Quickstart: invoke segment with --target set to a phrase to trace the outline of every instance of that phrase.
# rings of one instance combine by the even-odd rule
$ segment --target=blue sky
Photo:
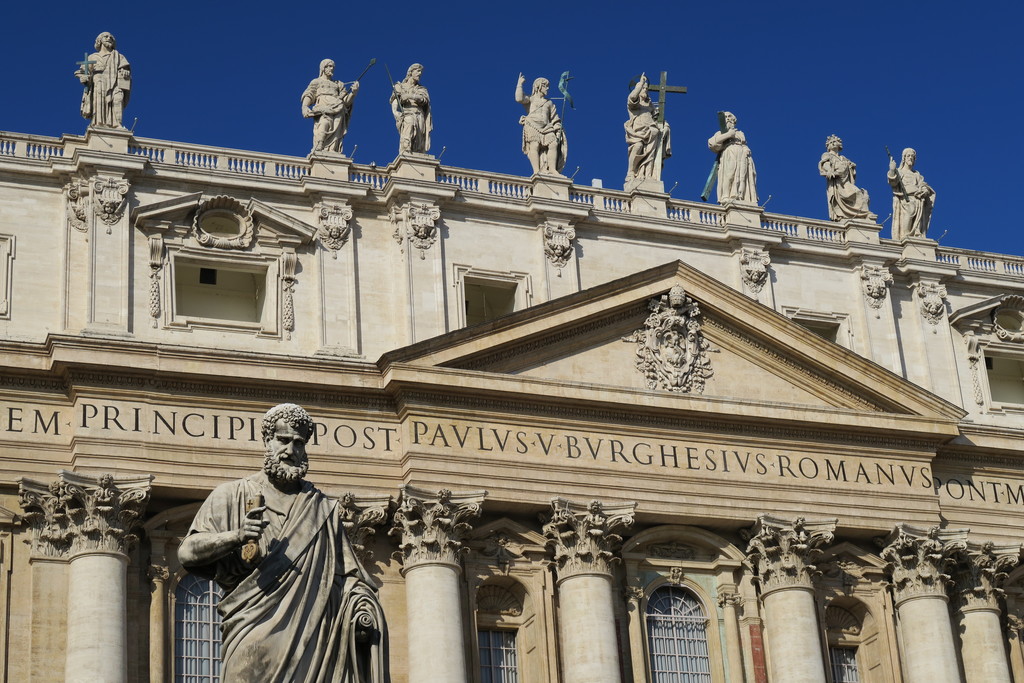
[[[531,168],[520,147],[522,107],[512,100],[517,74],[552,79],[569,69],[576,108],[565,113],[569,152],[567,169],[582,185],[600,177],[608,188],[622,188],[626,160],[623,127],[628,81],[638,73],[668,71],[670,84],[688,86],[688,95],[670,95],[666,116],[673,129],[673,157],[667,161],[663,177],[676,198],[697,200],[714,158],[705,141],[717,129],[716,111],[734,112],[755,156],[760,197],[770,211],[827,219],[824,182],[816,168],[828,134],[839,134],[880,219],[892,211],[884,147],[917,149],[919,170],[938,194],[929,236],[948,246],[1024,255],[1024,221],[1017,201],[1023,176],[1015,163],[1024,153],[1024,126],[1020,125],[1023,9],[1020,3],[886,2],[738,2],[608,3],[474,2],[279,3],[183,2],[159,4],[19,3],[4,10],[5,38],[11,44],[0,130],[49,135],[84,132],[75,67],[100,31],[110,30],[132,65],[135,82],[125,121],[139,136],[303,156],[311,145],[311,123],[300,115],[300,94],[326,56],[336,60],[338,79],[353,79],[372,57],[379,61],[363,79],[345,146],[360,163],[388,164],[397,153],[397,134],[388,106],[389,86],[384,65],[399,79],[411,62],[423,62],[434,109],[434,154],[446,147],[443,164],[527,176]]]

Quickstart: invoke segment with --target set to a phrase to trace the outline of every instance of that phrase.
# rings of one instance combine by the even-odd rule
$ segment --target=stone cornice
[[[907,600],[919,597],[938,597],[946,600],[946,588],[951,579],[947,572],[959,553],[966,551],[968,529],[942,529],[935,527],[924,529],[905,524],[897,524],[887,538],[878,540],[884,546],[879,556],[887,562],[887,567],[891,575],[891,585],[897,607]]]
[[[620,560],[616,555],[621,543],[622,537],[613,532],[632,526],[636,503],[628,503],[606,506],[595,499],[586,504],[580,504],[561,498],[555,498],[551,500],[552,514],[542,529],[552,553],[559,582],[578,575],[595,574],[611,575],[612,565]]]
[[[833,541],[837,519],[809,520],[802,518],[791,520],[764,514],[759,516],[754,526],[744,534],[748,539],[746,564],[754,571],[761,588],[762,596],[776,590],[791,588],[812,588],[817,569],[813,562],[823,553],[822,548]]]
[[[394,512],[393,525],[388,534],[399,538],[399,551],[394,556],[402,561],[404,572],[423,564],[443,564],[458,568],[461,555],[468,551],[462,541],[471,529],[469,520],[480,516],[483,502],[488,492],[482,490],[453,493],[449,490],[430,491],[407,485],[402,488],[398,509]]]

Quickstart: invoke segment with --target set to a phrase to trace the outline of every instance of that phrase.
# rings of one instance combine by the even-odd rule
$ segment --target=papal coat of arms
[[[701,331],[700,312],[697,302],[687,296],[682,286],[676,285],[667,294],[651,300],[649,304],[650,314],[641,328],[622,340],[637,343],[636,368],[646,377],[648,388],[685,393],[702,393],[707,379],[713,375],[708,354],[709,345]]]

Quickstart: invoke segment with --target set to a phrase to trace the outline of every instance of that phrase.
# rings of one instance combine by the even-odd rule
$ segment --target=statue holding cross
[[[96,38],[94,46],[96,52],[84,58],[75,74],[84,88],[81,106],[81,113],[84,118],[90,119],[90,125],[96,127],[125,129],[122,122],[124,108],[128,103],[131,87],[131,75],[129,62],[116,48],[116,41],[113,35],[108,32],[103,32]]]
[[[667,92],[687,93],[686,87],[667,86],[667,73],[662,71],[660,83],[652,88],[646,75],[642,74],[636,83],[631,85],[631,91],[627,99],[627,108],[630,119],[624,124],[628,155],[628,166],[626,178],[626,189],[632,189],[647,179],[660,181],[664,160],[671,155],[670,128],[665,119],[665,96]],[[658,99],[656,103],[651,100],[650,93],[651,88],[658,92]]]

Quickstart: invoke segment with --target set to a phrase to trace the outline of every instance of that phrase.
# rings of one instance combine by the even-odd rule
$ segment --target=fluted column
[[[736,607],[742,603],[742,598],[735,590],[734,586],[719,588],[718,599],[718,604],[723,608],[728,668],[728,677],[740,681],[745,680],[744,675],[741,638],[739,622]]]
[[[613,532],[632,525],[635,502],[606,507],[596,500],[582,506],[556,497],[552,502],[552,514],[543,531],[554,554],[560,610],[559,627],[564,683],[620,683],[619,650],[615,627],[612,582],[612,564],[620,559],[614,555],[622,538]]]
[[[394,518],[394,525],[389,534],[400,536],[400,550],[406,587],[409,652],[408,666],[410,683],[464,683],[468,681],[459,576],[461,570],[460,557],[465,551],[462,540],[471,527],[466,521],[480,515],[486,491],[478,491],[454,493],[447,490],[432,492],[405,485]]]
[[[955,575],[957,617],[961,627],[961,656],[967,683],[1011,683],[1011,678],[1001,623],[1001,610],[998,599],[1002,584],[1008,574],[1020,561],[1021,545],[999,545],[969,541],[965,550],[959,554]]]
[[[747,565],[755,570],[764,606],[768,646],[771,651],[771,679],[788,683],[825,683],[825,670],[820,629],[818,623],[812,578],[816,571],[813,561],[821,554],[820,548],[833,540],[837,519],[810,521],[801,518],[790,520],[761,514],[749,534]]]
[[[899,523],[887,538],[880,556],[887,562],[891,576],[893,596],[898,615],[905,683],[961,683],[945,589],[950,577],[946,572],[955,555],[966,548],[967,530],[940,530],[937,526],[927,530]]]

